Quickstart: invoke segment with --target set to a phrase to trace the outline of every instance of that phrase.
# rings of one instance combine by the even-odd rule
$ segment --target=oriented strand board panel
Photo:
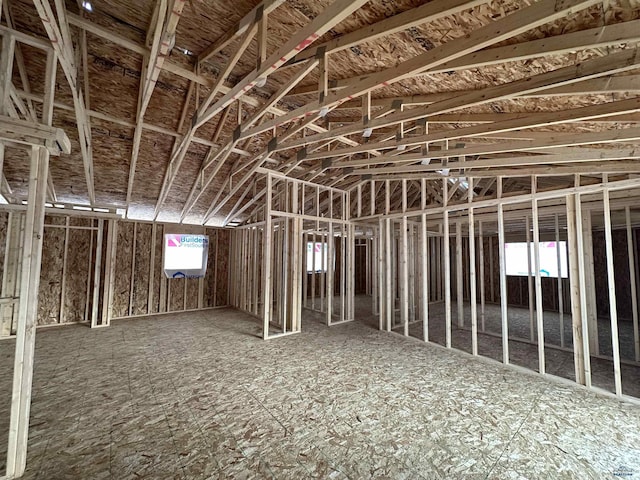
[[[128,316],[129,300],[130,294],[131,268],[133,244],[134,222],[118,222],[117,235],[117,247],[113,299],[112,304],[113,318]]]
[[[45,222],[44,220],[45,225],[65,225],[66,223],[66,216],[60,215],[45,215]]]
[[[617,313],[620,320],[631,320],[632,314],[629,263],[628,265],[626,230],[612,230],[612,242]],[[598,316],[609,317],[609,303],[606,258],[606,245],[603,231],[593,231],[593,247],[595,282],[595,291]]]
[[[92,230],[71,229],[69,231],[67,254],[67,262],[65,274],[65,286],[64,311],[63,317],[60,323],[68,323],[85,321],[85,310],[87,299],[87,280],[91,271],[94,270],[90,267],[91,253],[91,242]]]
[[[94,219],[85,217],[78,217],[70,216],[69,221],[70,226],[88,227],[95,226],[97,223]]]
[[[133,306],[132,315],[143,315],[147,313],[149,288],[150,258],[152,248],[151,244],[152,228],[152,224],[138,223],[136,227],[135,262],[135,275],[133,287],[133,297],[132,302]]]
[[[162,225],[158,224],[156,227],[156,235],[154,249],[155,247],[155,260],[153,288],[153,303],[151,307],[151,312],[156,313],[160,311],[160,298],[161,282],[164,281],[163,262],[163,236],[164,230]]]
[[[44,325],[61,323],[59,318],[62,286],[62,277],[65,235],[65,229],[56,227],[45,227],[44,231],[39,294],[38,295],[38,314],[37,325]],[[48,216],[44,221],[48,224],[50,219]],[[65,218],[61,217],[51,217],[56,219]]]
[[[183,278],[173,278],[168,280],[169,302],[169,311],[182,311],[184,308],[184,282],[187,280]]]
[[[215,229],[207,228],[206,233],[209,237],[209,248],[207,264],[207,273],[204,279],[204,292],[203,307],[212,307],[216,306],[215,287],[215,281],[217,241],[217,236],[220,231],[219,229]]]
[[[219,229],[217,237],[217,254],[215,274],[216,276],[216,306],[221,306],[228,305],[229,301],[229,294],[228,290],[229,280],[230,236],[230,230]]]
[[[186,290],[186,309],[189,310],[197,309],[198,307],[199,279],[187,279],[186,281],[187,285]]]

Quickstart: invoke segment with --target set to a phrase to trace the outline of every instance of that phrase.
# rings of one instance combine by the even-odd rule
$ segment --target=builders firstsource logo
[[[207,237],[202,236],[198,235],[188,235],[170,234],[166,234],[166,243],[167,247],[184,247],[188,248],[193,247],[201,248],[207,245],[208,241]]]
[[[170,247],[180,247],[181,243],[180,238],[182,237],[179,235],[167,235],[167,246]]]

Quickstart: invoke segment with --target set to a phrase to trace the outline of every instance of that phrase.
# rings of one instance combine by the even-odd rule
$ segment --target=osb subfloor
[[[351,323],[327,328],[306,311],[302,334],[264,342],[256,337],[260,326],[244,314],[231,310],[210,311],[114,322],[111,328],[92,330],[78,326],[38,331],[27,479],[121,479],[266,478],[289,479],[317,478],[458,479],[615,479],[614,473],[629,472],[640,478],[640,408],[570,386],[564,386],[397,335],[379,332],[364,323]],[[12,342],[0,342],[1,375],[0,392],[9,390]],[[7,403],[0,406],[1,431],[6,432]]]
[[[572,331],[570,314],[563,315],[564,339],[560,337],[560,320],[557,312],[544,311],[545,372],[574,381],[575,377]],[[612,352],[611,327],[609,319],[599,318],[598,329],[600,356],[591,355],[591,373],[593,385],[611,392],[615,392],[615,375],[611,358]],[[635,357],[633,335],[633,326],[631,321],[618,321],[620,357],[623,361],[621,368],[622,390],[625,395],[640,398],[640,365],[634,362]],[[478,354],[502,362],[501,314],[500,305],[486,304],[485,309],[484,327],[487,334],[482,333],[481,306],[477,305],[478,317]],[[534,323],[533,344],[515,340],[509,340],[509,355],[511,363],[535,371],[539,371],[538,349],[536,341],[538,329]],[[452,322],[452,347],[468,353],[472,352],[470,303],[464,302],[463,307],[464,328],[458,328],[457,304],[453,302],[451,314]],[[507,311],[510,336],[520,339],[530,339],[530,314],[528,309],[509,306]],[[431,305],[429,312],[429,338],[432,342],[445,345],[446,333],[444,317],[445,306],[441,303]],[[409,333],[411,337],[422,338],[423,332],[422,321],[410,323]],[[378,325],[379,318],[368,315],[362,315],[371,324]],[[370,302],[365,303],[360,300],[358,310],[364,314]],[[398,333],[403,333],[403,325],[399,324],[392,329]],[[400,313],[396,311],[396,322],[400,323]],[[565,349],[552,348],[561,346],[563,339]]]

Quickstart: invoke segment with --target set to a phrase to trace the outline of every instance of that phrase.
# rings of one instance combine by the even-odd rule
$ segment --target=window
[[[168,278],[199,278],[204,276],[206,272],[208,253],[208,236],[202,235],[174,234],[164,234],[164,261],[163,265],[165,274]]]
[[[327,254],[327,242],[307,242],[307,246],[306,263],[307,273],[320,272],[326,272],[328,263]]]
[[[562,241],[560,242],[539,242],[540,273],[541,277],[568,278],[567,267],[567,257],[566,242]],[[531,258],[531,267],[527,269],[528,251],[526,242],[518,242],[516,243],[505,243],[505,252],[506,274],[509,276],[523,276],[534,275],[534,269],[535,261],[533,243],[529,243],[529,250]],[[558,254],[560,257],[560,272],[558,272]]]

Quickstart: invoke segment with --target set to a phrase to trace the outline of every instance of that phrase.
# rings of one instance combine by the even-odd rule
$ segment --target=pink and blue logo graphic
[[[181,245],[181,239],[182,235],[168,234],[166,236],[166,243],[167,247],[180,247]]]

